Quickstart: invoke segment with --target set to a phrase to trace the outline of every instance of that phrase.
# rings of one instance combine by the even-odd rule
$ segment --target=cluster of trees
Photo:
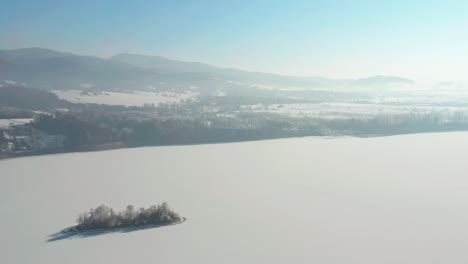
[[[164,225],[181,222],[183,218],[175,212],[171,210],[167,203],[165,202],[159,205],[154,205],[146,209],[142,208],[136,211],[132,205],[128,205],[124,211],[116,212],[111,208],[105,205],[101,205],[96,208],[84,213],[80,214],[77,219],[78,225],[74,227],[77,230],[88,230],[106,228],[114,228],[140,226],[157,224]]]
[[[32,111],[25,109],[15,107],[5,106],[0,105],[0,119],[9,119],[26,118],[30,118],[34,117],[35,113]]]
[[[390,113],[377,115],[373,117],[361,118],[357,117],[341,119],[320,119],[316,121],[325,129],[333,133],[358,136],[368,136],[391,135],[430,132],[455,131],[464,131],[468,130],[468,112],[464,110],[456,111],[413,112],[411,113],[395,114]]]
[[[29,88],[21,86],[9,85],[0,87],[0,106],[6,106],[19,108],[23,109],[34,110],[47,111],[52,110],[55,108],[67,108],[74,105],[66,101],[59,99],[54,93],[37,89]]]
[[[32,127],[50,135],[63,135],[66,139],[66,146],[69,147],[74,148],[82,146],[97,145],[114,141],[113,135],[116,134],[109,127],[104,124],[101,124],[95,120],[87,120],[78,115],[66,113],[56,113],[56,116],[48,115],[42,115],[35,119],[31,124]]]

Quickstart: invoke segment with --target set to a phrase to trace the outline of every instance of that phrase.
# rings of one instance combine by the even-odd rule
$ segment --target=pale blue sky
[[[464,80],[468,69],[468,1],[395,0],[391,1],[314,1],[310,0],[286,1],[237,0],[161,1],[150,0],[144,1],[99,0],[61,1],[43,0],[39,1],[3,0],[1,5],[0,26],[0,48],[43,47],[83,54],[105,57],[120,52],[130,52],[159,55],[182,60],[199,61],[221,66],[276,73],[344,78],[374,75],[398,75],[421,80]]]

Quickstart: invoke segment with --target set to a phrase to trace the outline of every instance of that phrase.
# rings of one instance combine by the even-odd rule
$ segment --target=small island
[[[85,231],[118,229],[130,227],[141,227],[160,226],[177,224],[183,222],[185,219],[171,209],[167,203],[163,202],[162,204],[152,206],[146,209],[142,208],[136,210],[132,205],[128,205],[124,211],[116,212],[111,208],[105,205],[101,205],[97,207],[79,215],[77,219],[78,225],[69,228],[63,231],[69,232],[80,231]]]

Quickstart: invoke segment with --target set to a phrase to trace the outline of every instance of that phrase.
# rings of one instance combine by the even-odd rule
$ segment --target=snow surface
[[[26,118],[22,118],[18,119],[0,119],[0,128],[7,128],[11,126],[20,125],[22,124],[31,122],[34,119]]]
[[[190,91],[184,93],[164,92],[157,93],[155,92],[140,92],[136,91],[126,92],[112,92],[108,91],[102,92],[90,92],[86,94],[78,90],[55,90],[54,93],[60,98],[73,103],[87,103],[111,105],[138,106],[142,106],[145,104],[153,104],[157,105],[161,103],[179,103],[183,100],[191,98],[198,94]]]
[[[253,105],[244,105],[240,107],[243,112],[269,113],[273,113],[296,117],[313,117],[330,119],[341,118],[374,117],[380,115],[392,115],[418,113],[418,114],[431,113],[437,114],[444,113],[451,113],[455,112],[468,113],[468,107],[429,106],[412,106],[391,105],[377,104],[355,103],[299,103],[295,104],[277,104],[263,105],[259,104]]]
[[[67,154],[22,158],[0,161],[0,263],[23,263],[114,263],[322,263],[391,264],[468,263],[466,251],[468,244],[468,185],[467,170],[468,133],[440,133],[363,139],[353,138],[309,138],[274,140],[243,143],[128,149],[99,152]],[[102,203],[121,210],[128,204],[145,207],[165,200],[188,221],[178,225],[130,232],[47,242],[48,236],[73,224],[76,215]]]

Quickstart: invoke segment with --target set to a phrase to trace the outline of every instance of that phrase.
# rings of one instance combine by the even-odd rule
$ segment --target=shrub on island
[[[77,219],[78,224],[72,229],[79,231],[85,230],[118,228],[143,226],[148,225],[166,225],[178,223],[184,219],[177,214],[177,213],[171,210],[166,202],[159,205],[154,205],[146,209],[142,208],[136,211],[132,205],[128,205],[124,211],[116,212],[111,208],[105,205],[101,205],[96,208],[84,213],[80,214]]]

